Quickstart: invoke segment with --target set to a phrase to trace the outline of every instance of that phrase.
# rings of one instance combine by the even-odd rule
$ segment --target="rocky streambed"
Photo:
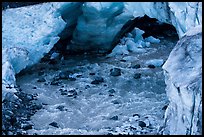
[[[178,39],[173,37],[160,37],[161,42],[157,44],[152,44],[147,48],[145,53],[130,53],[127,55],[119,55],[110,57],[99,55],[91,55],[87,54],[71,56],[67,56],[60,60],[52,60],[39,63],[23,71],[16,76],[17,87],[7,87],[10,88],[17,88],[18,92],[14,95],[11,95],[11,98],[15,97],[12,102],[3,102],[3,134],[91,134],[158,134],[159,127],[162,126],[165,110],[168,104],[165,87],[163,71],[161,67],[167,59],[169,54],[175,45]],[[155,60],[164,60],[160,65],[155,65]]]

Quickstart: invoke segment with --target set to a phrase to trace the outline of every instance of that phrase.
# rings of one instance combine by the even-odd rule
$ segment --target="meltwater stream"
[[[145,62],[152,59],[162,59],[166,61],[177,40],[170,38],[160,38],[161,42],[158,44],[153,44],[148,48],[146,54],[132,54],[120,56],[110,57],[88,55],[72,56],[67,57],[63,60],[55,64],[40,63],[30,68],[23,76],[17,76],[17,85],[19,85],[23,92],[33,94],[37,93],[37,102],[44,106],[31,117],[31,121],[33,124],[33,128],[28,130],[28,134],[101,134],[157,134],[158,128],[162,125],[165,109],[165,107],[168,103],[165,90],[165,85],[162,67],[150,68],[145,65]],[[121,75],[115,76],[110,75],[111,70],[118,67],[121,71]],[[70,74],[68,79],[57,79],[62,72],[66,72]],[[96,78],[97,80],[93,82]]]

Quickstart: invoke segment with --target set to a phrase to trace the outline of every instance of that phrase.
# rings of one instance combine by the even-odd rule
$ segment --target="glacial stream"
[[[159,127],[162,126],[165,109],[165,107],[168,103],[165,89],[166,85],[165,86],[163,71],[161,67],[152,68],[145,65],[145,62],[152,59],[162,59],[166,61],[171,51],[177,42],[177,38],[167,37],[164,38],[160,37],[161,42],[158,44],[153,44],[148,48],[146,48],[147,52],[140,54],[131,53],[127,55],[110,57],[95,55],[83,55],[69,56],[58,62],[53,64],[42,62],[26,70],[23,75],[16,76],[16,81],[24,93],[38,94],[36,102],[42,104],[42,109],[38,110],[31,118],[31,122],[34,128],[27,130],[28,134],[80,134],[157,134]],[[111,69],[115,68],[122,70],[119,76],[111,76]],[[59,78],[59,75],[63,76],[63,72],[69,73],[69,78]],[[93,82],[96,78],[98,81]]]

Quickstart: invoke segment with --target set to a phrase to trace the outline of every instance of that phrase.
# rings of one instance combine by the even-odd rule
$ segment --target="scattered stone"
[[[49,84],[52,85],[57,85],[58,86],[59,85],[59,81],[54,80]]]
[[[95,73],[89,73],[89,75],[95,75]]]
[[[61,110],[59,111],[64,111],[64,107],[66,106],[61,105],[56,108],[57,109]]]
[[[60,89],[61,93],[61,95],[67,95],[68,93],[68,91],[66,90]]]
[[[113,100],[112,103],[115,104],[119,104],[121,103],[117,100]]]
[[[141,67],[140,64],[137,64],[132,67],[132,68],[137,69]]]
[[[155,68],[155,66],[153,65],[148,65],[149,68]]]
[[[124,59],[119,60],[122,62],[126,62],[126,60]]]
[[[162,110],[166,110],[168,106],[169,105],[165,105],[162,109]]]
[[[113,94],[109,94],[109,96],[115,96]]]
[[[102,77],[96,76],[98,77],[94,77],[96,78],[90,83],[93,84],[99,84],[105,81],[104,80]]]
[[[117,115],[112,117],[111,116],[110,120],[118,120],[118,116]]]
[[[44,73],[44,71],[40,71],[39,73],[38,71],[38,76],[42,76]]]
[[[146,123],[142,122],[144,121],[139,121],[138,125],[143,128],[144,127],[146,127]]]
[[[68,92],[68,97],[72,97],[76,98],[77,93],[76,90],[71,90],[69,91]]]
[[[39,82],[46,82],[45,78],[40,78],[36,81]]]
[[[57,123],[55,122],[51,122],[53,123],[48,124],[54,127],[59,128]]]
[[[137,117],[135,116],[140,117],[140,115],[136,113],[137,114],[133,114],[133,117]]]
[[[27,124],[22,124],[22,129],[27,130],[32,129],[32,127],[33,125],[29,123],[25,123]]]
[[[54,65],[58,63],[59,62],[55,59],[50,59],[49,64]]]
[[[79,75],[75,76],[78,78],[82,76],[80,73]]]
[[[120,76],[121,74],[121,69],[117,68],[114,68],[110,70],[110,75],[113,76]]]
[[[86,89],[90,88],[90,86],[88,85],[86,85],[85,88]]]
[[[37,87],[33,87],[33,89],[37,89]]]
[[[141,78],[141,73],[136,73],[135,75],[134,73],[134,78],[137,79]]]
[[[111,89],[107,92],[111,93],[115,93],[116,91],[113,89]]]
[[[104,84],[105,88],[107,85],[108,84]]]

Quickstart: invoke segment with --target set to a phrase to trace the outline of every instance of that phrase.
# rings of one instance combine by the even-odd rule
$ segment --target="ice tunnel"
[[[43,3],[39,2],[2,2],[2,135],[28,135],[87,134],[120,135],[130,134],[137,135],[201,134],[202,92],[202,66],[201,62],[202,36],[202,2],[47,2]]]

